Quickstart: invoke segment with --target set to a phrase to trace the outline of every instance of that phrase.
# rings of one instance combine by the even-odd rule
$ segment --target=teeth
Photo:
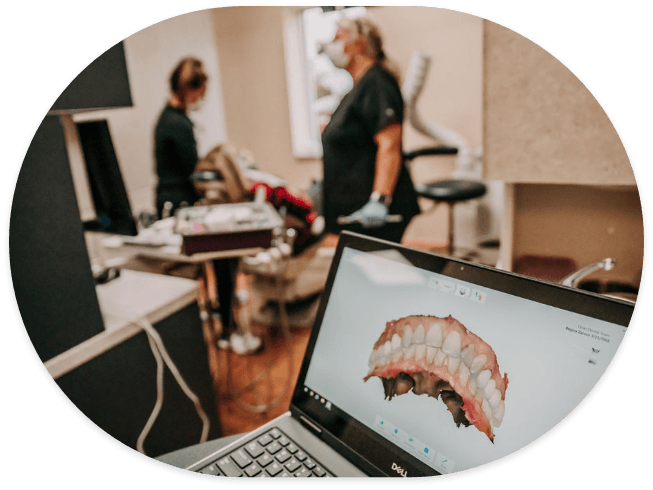
[[[501,400],[501,393],[499,389],[495,389],[494,391],[488,399],[488,401],[493,410],[496,410]]]
[[[424,357],[426,353],[426,345],[422,344],[417,344],[415,347],[415,360],[418,361],[424,358]]]
[[[480,403],[486,400],[483,398],[483,394],[481,389],[480,389],[476,392],[475,397],[476,401]]]
[[[392,362],[396,362],[400,360],[403,356],[403,350],[400,348],[395,351],[394,352],[392,358]]]
[[[376,351],[373,351],[368,361],[368,366],[372,369],[375,367],[376,363],[375,354],[376,356]]]
[[[469,368],[471,367],[474,359],[475,351],[475,344],[471,343],[464,348],[461,353],[461,357],[466,366]]]
[[[403,348],[407,348],[410,346],[411,342],[412,334],[412,330],[410,326],[406,325],[403,332],[402,337],[402,346]]]
[[[491,377],[491,372],[488,370],[482,370],[477,377],[477,385],[479,389],[484,389]]]
[[[392,352],[391,343],[388,339],[388,341],[386,341],[383,348],[384,348],[384,356],[386,356],[386,357]]]
[[[370,362],[373,367],[375,367],[381,365],[383,356],[382,353],[382,345],[381,347],[373,351],[370,357]]]
[[[484,367],[487,360],[487,356],[485,354],[481,354],[481,355],[475,357],[470,367],[470,370],[472,374],[476,374],[477,373]]]
[[[434,361],[434,365],[439,367],[440,366],[444,365],[445,361],[446,361],[447,357],[446,353],[442,350],[437,348],[437,352]]]
[[[450,356],[459,357],[461,352],[461,348],[462,340],[460,333],[456,330],[452,330],[447,337],[444,342],[442,349],[446,354]]]
[[[496,387],[496,383],[494,379],[490,379],[484,389],[485,397],[489,400],[490,396],[491,397],[494,392]]]
[[[401,347],[401,339],[397,333],[396,333],[392,336],[391,343],[391,348],[393,352]]]
[[[429,329],[425,339],[425,343],[433,347],[438,347],[438,348],[442,346],[443,336],[442,330],[441,326],[437,323],[433,323]]]
[[[434,358],[436,357],[436,353],[437,353],[441,350],[434,348],[436,347],[427,346],[426,349],[426,362],[429,364],[433,363]]]
[[[416,347],[415,345],[411,345],[405,350],[404,359],[412,359],[415,355]]]
[[[425,339],[425,332],[424,328],[422,324],[419,324],[413,334],[412,339],[412,343],[417,344],[423,344]]]
[[[469,388],[472,395],[475,395],[476,393],[477,387],[477,383],[476,378],[472,377],[470,377],[469,380]]]
[[[469,378],[470,372],[468,367],[463,363],[461,363],[459,367],[459,381],[462,386],[466,385]]]
[[[496,408],[493,412],[492,421],[494,427],[500,427],[504,416],[505,410],[505,404],[504,400],[501,400]]]
[[[451,375],[455,375],[458,371],[460,364],[461,366],[460,358],[454,357],[449,357],[447,361],[447,363],[448,369]]]
[[[493,415],[492,410],[487,400],[483,398],[481,405],[481,407],[486,416],[489,422],[490,421],[491,421]]]

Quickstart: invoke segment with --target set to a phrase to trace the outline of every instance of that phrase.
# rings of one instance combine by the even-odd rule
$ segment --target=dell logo
[[[399,466],[395,463],[393,461],[392,466],[392,470],[395,471],[404,477],[407,477],[407,471]]]

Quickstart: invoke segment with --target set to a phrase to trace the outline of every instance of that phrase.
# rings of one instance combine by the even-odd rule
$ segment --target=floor
[[[258,353],[249,355],[238,355],[228,350],[217,350],[218,375],[216,380],[220,417],[224,436],[248,432],[286,412],[289,408],[295,381],[299,373],[310,334],[310,328],[292,328],[289,337],[284,336],[278,327],[264,328],[252,324],[252,329],[255,334],[260,335],[264,342],[263,347]],[[434,244],[424,243],[412,243],[407,245],[434,251]],[[248,277],[241,274],[238,278],[237,288],[247,288]],[[251,299],[245,312],[251,314],[252,310],[260,306],[255,299]],[[333,237],[327,237],[322,246],[335,247],[337,240]]]

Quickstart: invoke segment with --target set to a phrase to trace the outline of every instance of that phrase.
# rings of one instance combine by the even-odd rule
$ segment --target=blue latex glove
[[[386,205],[377,201],[370,200],[359,210],[350,215],[351,219],[360,222],[363,228],[379,228],[385,224],[385,219],[388,214],[388,209]]]

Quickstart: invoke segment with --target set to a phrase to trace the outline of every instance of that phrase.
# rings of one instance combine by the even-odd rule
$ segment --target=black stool
[[[415,189],[418,196],[424,198],[434,201],[436,204],[445,203],[448,205],[449,213],[448,221],[449,233],[447,251],[448,255],[453,255],[454,251],[454,223],[453,208],[456,203],[478,198],[484,195],[487,191],[486,187],[483,183],[475,181],[456,179],[450,179],[424,183],[415,184]],[[429,148],[412,151],[404,154],[404,158],[407,163],[420,156],[443,155],[456,155],[458,152],[457,148],[442,146]]]

